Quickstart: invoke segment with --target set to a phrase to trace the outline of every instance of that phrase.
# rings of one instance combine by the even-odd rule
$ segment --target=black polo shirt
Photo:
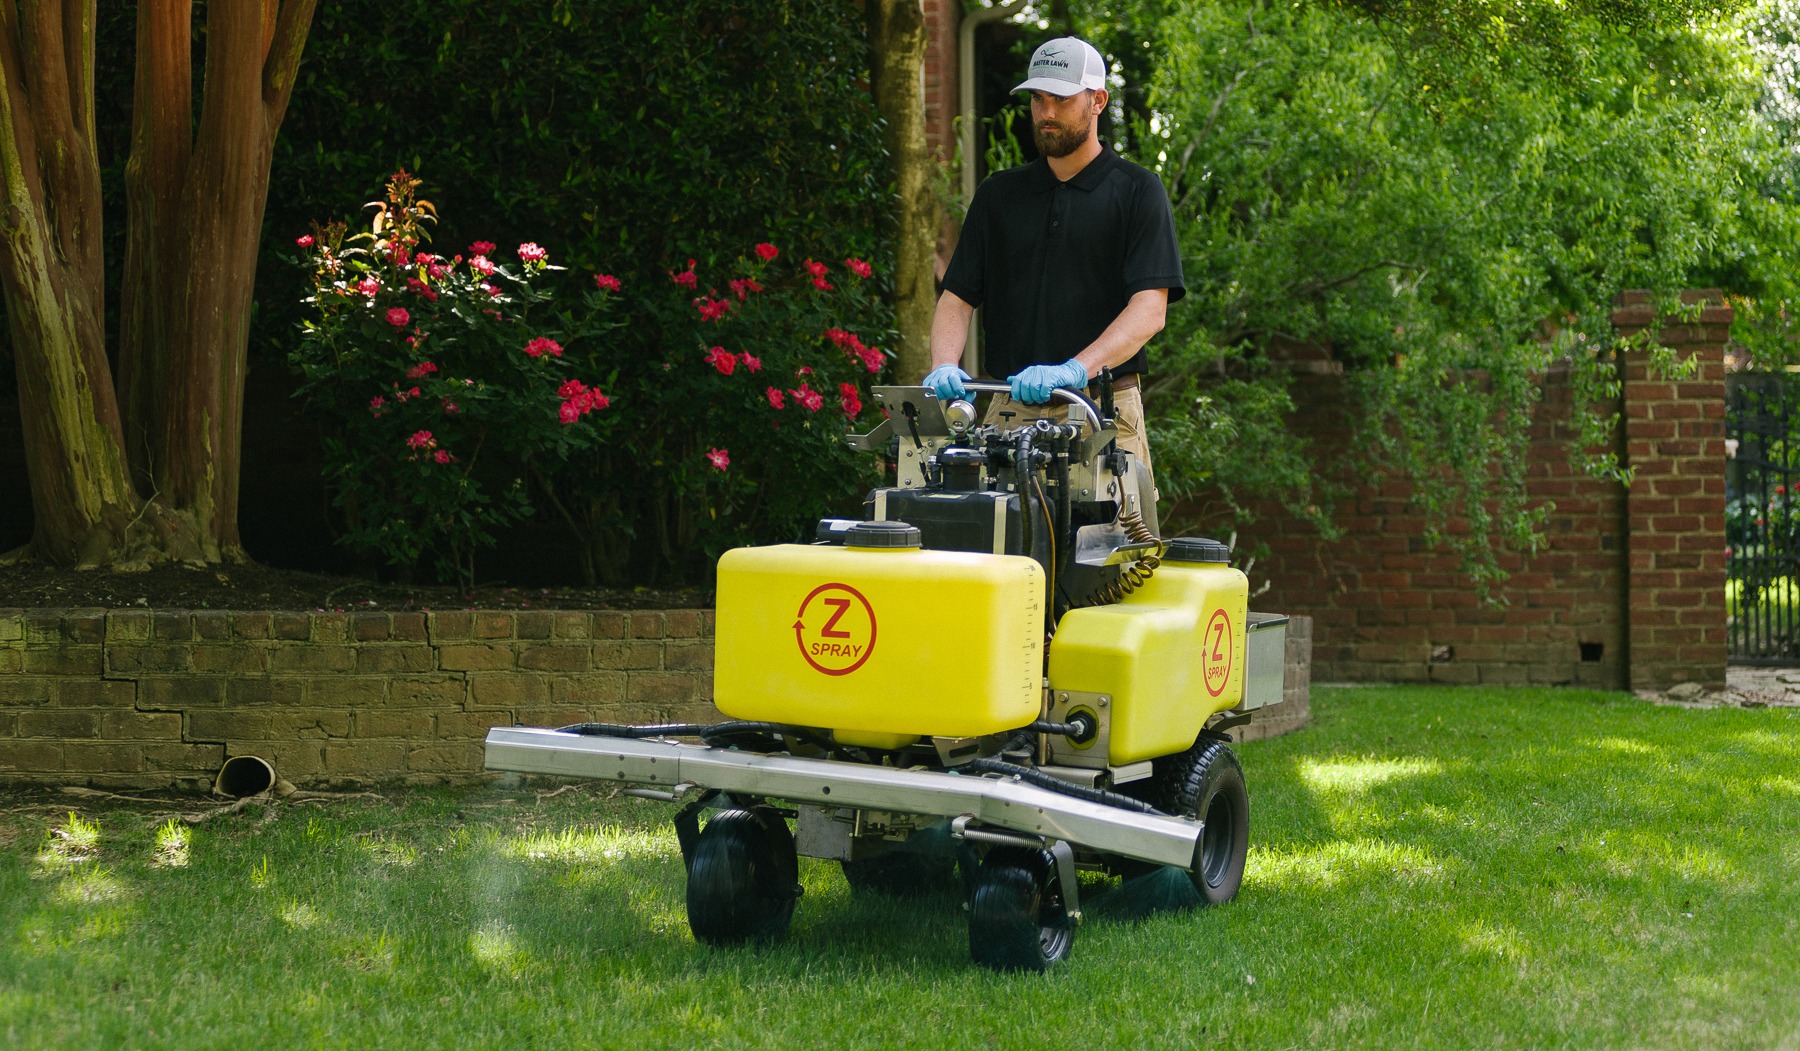
[[[982,365],[984,374],[1003,379],[1032,364],[1061,364],[1088,346],[1116,319],[1136,292],[1167,287],[1171,304],[1186,294],[1171,208],[1158,177],[1107,148],[1067,183],[1057,180],[1044,159],[991,175],[977,189],[942,286],[982,311]],[[1143,350],[1115,370],[1116,374],[1142,373],[1147,367]]]

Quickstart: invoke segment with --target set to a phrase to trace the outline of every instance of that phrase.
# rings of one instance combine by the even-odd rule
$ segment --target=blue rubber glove
[[[1088,385],[1089,379],[1086,369],[1078,360],[1071,359],[1062,365],[1052,366],[1044,365],[1030,366],[1010,378],[1011,394],[1014,400],[1026,404],[1042,404],[1049,401],[1053,390],[1059,388],[1081,389]]]
[[[933,369],[923,380],[923,385],[934,389],[940,401],[947,402],[956,399],[969,399],[970,395],[963,384],[971,379],[968,373],[955,365],[946,364]]]

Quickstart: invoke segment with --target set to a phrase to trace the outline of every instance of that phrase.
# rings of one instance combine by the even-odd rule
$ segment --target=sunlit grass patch
[[[65,822],[48,830],[35,860],[38,874],[42,876],[57,875],[90,861],[97,856],[100,840],[99,824],[87,820],[71,811]]]
[[[162,868],[184,868],[189,864],[192,830],[176,818],[170,818],[156,830],[153,864]]]

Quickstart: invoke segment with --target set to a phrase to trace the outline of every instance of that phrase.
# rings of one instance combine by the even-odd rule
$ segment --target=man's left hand
[[[1089,379],[1086,369],[1078,360],[1072,359],[1061,365],[1053,366],[1044,365],[1029,366],[1009,379],[1013,400],[1026,404],[1043,404],[1049,401],[1053,390],[1059,388],[1082,389],[1088,385]]]

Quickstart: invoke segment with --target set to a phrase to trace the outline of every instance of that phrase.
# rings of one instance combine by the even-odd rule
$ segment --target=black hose
[[[1138,813],[1162,816],[1171,816],[1151,805],[1135,798],[1103,789],[1093,788],[1064,781],[1040,770],[989,758],[970,760],[956,770],[973,770],[1017,778],[1039,787],[1076,798]]]
[[[705,744],[716,745],[722,739],[750,735],[764,735],[774,738],[788,736],[831,750],[837,747],[834,742],[810,730],[778,723],[751,721],[730,721],[716,724],[675,724],[637,725],[598,723],[580,723],[558,728],[557,732],[591,736],[615,737],[633,739],[679,736],[699,737]]]
[[[710,745],[717,745],[721,739],[746,735],[758,734],[776,737],[788,736],[828,750],[835,750],[838,746],[831,740],[808,729],[773,722],[740,720],[716,724],[702,728],[698,734],[704,742]]]
[[[1029,733],[1058,735],[1075,739],[1079,743],[1085,739],[1091,739],[1096,730],[1092,720],[1082,716],[1078,716],[1068,723],[1059,723],[1042,720],[1030,724],[1026,729]]]
[[[616,737],[637,739],[676,736],[699,736],[708,728],[703,724],[628,725],[590,722],[574,724],[557,728],[556,732],[590,736]]]

